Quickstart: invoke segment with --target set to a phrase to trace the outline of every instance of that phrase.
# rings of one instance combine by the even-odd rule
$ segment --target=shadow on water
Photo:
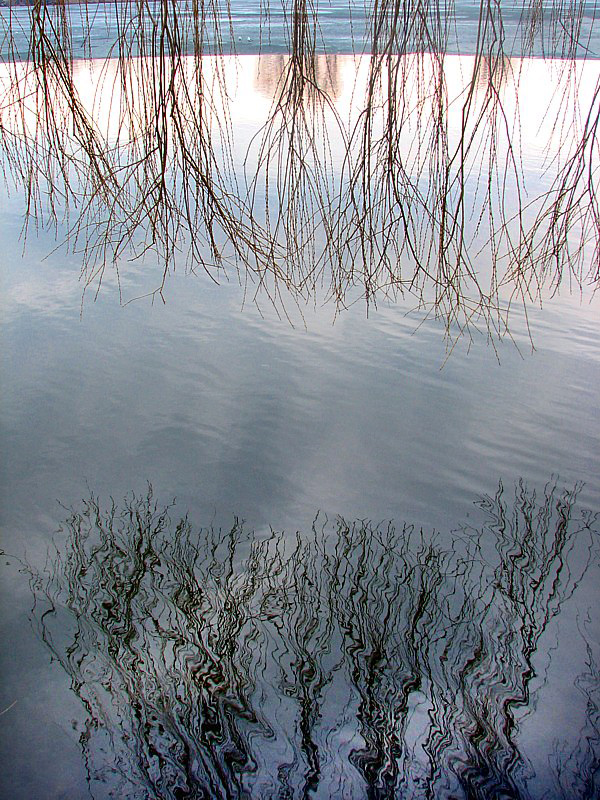
[[[567,632],[581,714],[571,701],[569,726],[553,731],[548,751],[536,753],[536,718],[547,711],[543,690],[552,683],[553,629],[581,584],[598,568],[599,515],[578,508],[577,489],[563,492],[551,483],[538,495],[521,481],[511,494],[502,487],[474,503],[478,525],[466,525],[444,537],[413,526],[327,519],[319,513],[308,533],[251,532],[238,520],[230,529],[194,528],[186,516],[176,520],[173,506],[161,507],[151,492],[104,506],[94,495],[69,510],[61,530],[65,537],[40,572],[27,567],[35,600],[32,617],[38,634],[66,673],[86,713],[79,740],[92,796],[172,798],[423,797],[515,798],[536,797],[591,798],[598,795],[600,773],[599,682],[588,618],[580,614]]]
[[[546,289],[598,282],[600,229],[597,181],[600,86],[594,77],[580,108],[580,66],[596,45],[595,9],[582,0],[513,6],[484,0],[475,7],[432,0],[373,3],[360,10],[334,2],[320,6],[300,0],[251,6],[263,53],[282,60],[280,79],[260,81],[273,95],[271,108],[257,133],[258,152],[238,152],[238,130],[231,117],[231,55],[236,53],[239,8],[233,3],[119,2],[115,6],[58,2],[2,9],[1,146],[8,180],[24,191],[28,224],[67,225],[66,242],[81,254],[83,283],[98,290],[107,264],[123,269],[124,259],[154,255],[159,264],[150,289],[161,296],[177,259],[219,281],[229,273],[282,308],[289,297],[302,304],[320,289],[340,310],[358,294],[369,303],[407,293],[442,320],[451,339],[477,325],[495,337],[507,334],[509,309],[539,303]],[[521,144],[519,68],[508,69],[509,59],[547,55],[562,66],[562,79],[553,74],[553,102],[525,124],[536,129],[546,123],[555,139],[533,181],[527,181]],[[328,14],[352,34],[352,13],[362,20],[344,53],[357,59],[350,117],[339,108],[340,79],[334,42],[325,37]],[[81,78],[83,59],[94,57],[95,33],[105,24],[109,58],[97,59],[95,85]],[[466,53],[461,81],[454,85],[448,53]],[[111,134],[97,107],[110,106]],[[458,24],[469,41],[460,47]]]

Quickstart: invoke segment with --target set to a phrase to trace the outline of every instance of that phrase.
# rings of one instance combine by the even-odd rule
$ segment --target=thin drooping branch
[[[261,5],[261,46],[268,46],[267,25],[283,27],[284,54],[265,57],[259,70],[278,60],[271,108],[244,155],[239,152],[239,134],[229,112],[236,95],[236,7],[217,2],[128,0],[105,8],[37,1],[28,7],[3,9],[0,121],[5,177],[24,194],[27,223],[67,229],[67,244],[81,253],[85,284],[99,287],[107,264],[120,268],[125,259],[151,256],[159,268],[152,287],[162,295],[168,275],[180,259],[189,270],[204,269],[214,281],[234,272],[258,301],[263,294],[278,305],[288,297],[303,301],[322,292],[341,308],[361,294],[368,303],[407,292],[443,321],[451,338],[478,324],[495,336],[507,331],[510,308],[539,301],[568,277],[571,285],[600,279],[600,233],[597,205],[599,89],[582,99],[578,86],[594,36],[595,21],[583,0],[513,7],[486,0],[481,2],[468,55],[460,58],[460,78],[449,52],[458,52],[455,6],[432,0],[379,0],[364,10],[347,9],[366,36],[347,57],[327,52],[331,44],[321,29],[321,6],[307,0],[285,0],[277,16],[275,6]],[[528,54],[554,56],[554,98],[535,123],[551,133],[546,160],[531,177],[522,162],[519,97]],[[94,59],[94,31],[104,25],[110,42],[99,59]],[[74,28],[83,31],[82,46],[74,41]]]

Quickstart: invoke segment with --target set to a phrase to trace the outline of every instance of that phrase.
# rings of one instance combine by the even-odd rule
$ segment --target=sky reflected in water
[[[164,302],[146,296],[165,266],[150,255],[106,271],[98,294],[81,279],[81,255],[57,244],[50,231],[31,232],[24,247],[21,191],[0,195],[1,369],[2,373],[0,507],[2,550],[0,674],[0,795],[17,799],[36,797],[472,797],[593,798],[600,790],[598,567],[600,495],[600,303],[590,287],[545,287],[542,303],[512,309],[509,336],[489,338],[487,329],[449,338],[445,323],[408,296],[365,303],[364,291],[354,285],[337,308],[328,291],[282,294],[275,305],[241,272],[218,273],[219,284],[180,265],[167,277]],[[540,116],[553,93],[543,61],[511,58],[501,67],[504,110],[518,129],[523,172],[534,192],[545,186],[547,166],[574,131],[568,113],[559,136]],[[282,53],[226,60],[230,122],[236,136],[234,173],[255,168],[257,134],[288,63]],[[356,93],[367,80],[369,59],[334,55],[317,60],[315,74],[341,118],[357,115]],[[122,98],[98,90],[115,82],[114,64],[78,62],[73,73],[82,97],[112,143],[122,134],[110,112]],[[600,62],[578,63],[570,75],[553,66],[587,100],[597,84]],[[473,71],[473,58],[448,56],[445,67],[451,96],[460,96]],[[456,136],[461,107],[450,106],[449,133]],[[332,138],[333,182],[344,159]],[[475,198],[480,174],[475,171],[464,184]],[[520,113],[512,102],[518,86]]]

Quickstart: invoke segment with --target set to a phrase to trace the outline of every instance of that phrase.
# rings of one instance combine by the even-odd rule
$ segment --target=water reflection
[[[237,519],[231,529],[195,529],[186,516],[176,520],[173,507],[161,507],[151,492],[105,506],[93,495],[69,511],[62,530],[67,536],[42,571],[29,570],[35,601],[33,617],[42,639],[70,678],[71,688],[86,709],[79,740],[92,795],[165,798],[294,797],[528,797],[532,796],[593,797],[599,766],[598,669],[586,618],[566,633],[571,662],[580,670],[576,683],[582,701],[570,709],[572,724],[554,737],[552,754],[536,752],[535,722],[543,713],[548,690],[557,703],[565,679],[553,677],[552,659],[559,650],[551,632],[580,585],[597,567],[598,515],[578,507],[576,490],[562,491],[550,483],[540,495],[521,482],[510,493],[500,484],[495,495],[482,497],[475,504],[478,523],[461,527],[445,539],[412,526],[316,517],[309,534],[251,533]]]
[[[476,62],[474,70],[473,79],[478,91],[484,95],[489,92],[492,95],[501,93],[503,89],[515,76],[515,68],[513,64],[513,60],[504,54],[498,54],[494,55],[482,55]]]
[[[218,281],[230,275],[277,306],[324,297],[334,301],[336,313],[361,296],[369,303],[406,294],[443,320],[452,339],[478,325],[494,337],[506,334],[510,308],[540,303],[545,288],[554,291],[567,279],[575,286],[599,283],[598,128],[600,117],[600,84],[595,66],[576,60],[594,37],[594,17],[583,0],[526,8],[514,31],[514,10],[487,1],[467,9],[469,41],[459,57],[447,55],[456,31],[455,9],[433,0],[376,3],[361,12],[361,36],[338,53],[339,37],[325,43],[320,26],[322,10],[298,0],[278,8],[267,2],[246,10],[255,40],[281,26],[281,45],[259,65],[235,57],[230,3],[122,4],[106,22],[110,58],[77,61],[73,30],[91,43],[82,50],[91,59],[101,23],[81,6],[77,26],[70,5],[62,1],[32,5],[23,15],[0,14],[4,43],[0,76],[0,149],[7,178],[22,193],[29,225],[65,225],[64,241],[81,255],[84,282],[98,290],[108,263],[122,269],[126,260],[152,255],[160,262],[147,291],[161,295],[177,261]],[[564,76],[548,75],[556,67],[530,59],[518,87],[508,87],[504,65],[511,57],[541,53],[563,57]],[[352,33],[351,14],[333,4],[341,28]],[[546,157],[533,166],[527,142]]]
[[[333,54],[320,56],[312,55],[310,72],[314,80],[312,87],[313,100],[315,94],[320,94],[335,102],[339,99],[343,87],[344,79],[343,68],[346,63],[354,60],[350,57]],[[291,60],[289,56],[280,55],[263,55],[256,63],[256,74],[255,83],[257,90],[271,100],[277,99],[285,83],[286,72],[291,68]]]

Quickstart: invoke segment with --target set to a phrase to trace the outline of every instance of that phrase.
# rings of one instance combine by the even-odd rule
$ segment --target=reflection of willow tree
[[[353,92],[354,119],[342,121],[335,104],[335,55],[327,54],[319,23],[319,6],[302,0],[284,0],[282,22],[288,52],[269,115],[259,139],[257,163],[243,181],[234,161],[235,135],[229,116],[224,55],[231,53],[234,34],[230,5],[218,2],[120,2],[114,6],[111,26],[113,67],[106,66],[98,93],[112,104],[116,130],[109,136],[87,105],[78,82],[72,30],[76,14],[88,56],[94,54],[88,35],[100,12],[59,0],[55,3],[35,2],[27,10],[31,29],[26,53],[18,50],[19,20],[11,6],[2,16],[5,79],[0,106],[2,142],[8,173],[26,192],[28,217],[38,223],[44,211],[54,222],[70,210],[70,243],[83,251],[85,280],[98,286],[105,266],[127,254],[157,253],[163,265],[157,288],[161,293],[176,253],[184,249],[190,270],[203,266],[215,280],[231,263],[242,270],[240,278],[265,289],[278,304],[282,289],[302,298],[322,285],[341,307],[355,286],[368,298],[410,292],[444,319],[450,333],[477,321],[501,334],[506,317],[500,313],[500,292],[507,292],[510,305],[539,301],[544,285],[559,284],[565,273],[579,281],[597,281],[600,228],[597,193],[599,86],[575,126],[568,115],[578,106],[576,83],[567,75],[556,84],[555,132],[568,127],[552,156],[545,188],[531,196],[522,170],[518,133],[503,101],[504,63],[516,43],[506,37],[502,3],[481,1],[472,73],[457,98],[449,97],[444,55],[453,44],[454,5],[432,0],[383,1],[367,6],[365,20],[366,88]],[[525,4],[521,17],[519,54],[545,52],[565,58],[568,64],[586,51],[587,7],[583,0]],[[449,108],[459,106],[461,122],[457,137],[449,129]],[[261,4],[261,28],[272,25],[271,3]],[[482,247],[486,278],[473,258]],[[480,187],[474,200],[469,182],[477,175]]]
[[[600,747],[600,670],[596,661],[590,644],[586,641],[586,671],[576,680],[576,688],[586,700],[586,716],[585,723],[578,732],[578,738],[575,746],[569,742],[562,741],[558,743],[553,758],[560,788],[564,797],[586,797],[593,798],[600,795],[600,758],[598,754]]]
[[[248,535],[237,522],[231,530],[193,530],[186,517],[175,524],[150,494],[104,510],[93,496],[66,519],[67,543],[50,559],[43,573],[30,572],[36,601],[34,615],[42,637],[71,680],[71,687],[86,707],[87,720],[80,740],[92,788],[133,797],[440,797],[526,797],[534,769],[519,741],[520,721],[537,710],[534,661],[542,636],[589,569],[597,532],[595,516],[577,510],[575,493],[561,493],[551,485],[540,498],[519,484],[511,507],[502,490],[480,502],[485,524],[456,531],[448,545],[411,527],[316,519],[310,536]],[[588,645],[589,673],[580,678],[580,690],[589,697],[587,725],[577,748],[562,742],[556,754],[556,796],[587,797],[598,770],[597,706],[589,688],[597,671]]]

